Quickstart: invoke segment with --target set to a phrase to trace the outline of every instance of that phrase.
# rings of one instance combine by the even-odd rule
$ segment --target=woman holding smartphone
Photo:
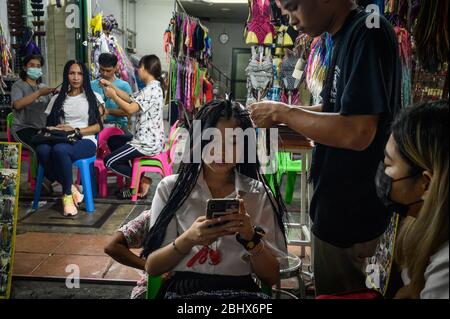
[[[282,220],[285,209],[278,188],[275,195],[271,193],[265,180],[259,170],[259,163],[251,163],[247,155],[257,149],[250,150],[248,145],[257,145],[247,140],[244,144],[244,154],[236,153],[236,142],[224,141],[225,129],[252,128],[248,112],[240,105],[225,101],[214,101],[202,107],[195,117],[201,124],[202,132],[209,128],[217,128],[222,134],[222,161],[215,161],[208,165],[204,159],[200,164],[193,161],[193,152],[201,150],[201,155],[210,142],[202,142],[201,146],[193,144],[200,143],[200,139],[192,139],[186,147],[191,157],[189,163],[181,162],[179,174],[167,177],[160,182],[152,203],[150,229],[144,243],[143,256],[147,258],[146,271],[151,275],[161,275],[168,272],[173,274],[163,285],[158,297],[171,299],[202,298],[267,298],[253,280],[250,274],[255,273],[261,281],[270,285],[275,284],[279,279],[279,263],[276,257],[285,255],[287,250],[284,228]],[[237,198],[239,202],[239,214],[231,214],[217,218],[208,219],[206,215],[208,199],[232,199]],[[233,148],[233,162],[225,163],[225,143]],[[243,161],[237,161],[238,156],[243,156]]]

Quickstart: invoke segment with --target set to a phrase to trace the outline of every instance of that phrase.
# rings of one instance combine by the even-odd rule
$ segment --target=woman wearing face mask
[[[50,100],[50,95],[54,90],[41,83],[41,79],[43,74],[42,69],[44,65],[44,60],[42,56],[38,55],[31,55],[24,58],[23,63],[23,67],[20,73],[20,79],[13,84],[11,94],[14,118],[11,130],[15,140],[21,143],[32,151],[31,141],[32,137],[36,135],[37,131],[46,126],[46,116],[44,112]]]
[[[448,100],[420,105],[405,109],[393,124],[391,136],[386,147],[384,163],[380,164],[376,182],[379,196],[386,205],[399,214],[406,216],[399,232],[396,250],[396,260],[403,270],[401,275],[405,286],[397,293],[396,298],[432,299],[441,298],[449,299],[449,217],[448,195],[449,143],[449,111]]]

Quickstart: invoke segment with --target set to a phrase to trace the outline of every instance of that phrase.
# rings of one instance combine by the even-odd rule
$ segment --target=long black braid
[[[63,107],[67,95],[70,91],[69,74],[70,68],[75,64],[79,65],[83,73],[83,90],[85,94],[88,101],[89,107],[89,126],[99,124],[102,130],[103,127],[97,99],[91,87],[90,82],[89,73],[85,65],[79,61],[73,60],[69,60],[66,64],[64,68],[63,79],[63,83],[61,87],[61,91],[55,101],[52,109],[50,113],[47,118],[47,126],[56,126],[63,123],[60,121],[64,121],[65,115]]]
[[[144,240],[144,246],[141,256],[146,258],[153,252],[160,248],[164,239],[167,227],[176,213],[188,198],[197,183],[198,178],[202,167],[202,163],[194,163],[193,159],[194,153],[200,146],[202,153],[204,148],[210,141],[201,139],[194,140],[193,135],[193,125],[189,131],[190,137],[189,142],[186,146],[185,152],[189,152],[190,156],[189,163],[181,163],[178,173],[179,175],[171,192],[165,206],[159,215],[154,225],[150,230]],[[239,127],[245,130],[253,127],[248,111],[238,104],[222,100],[216,100],[203,106],[195,116],[195,120],[201,120],[201,133],[210,128],[215,128],[221,118],[229,119],[232,117],[238,121]],[[263,182],[265,190],[269,198],[274,211],[276,213],[277,221],[286,241],[286,236],[283,221],[283,217],[286,212],[286,208],[284,204],[279,190],[276,185],[275,192],[272,197],[267,186],[267,181],[264,176],[260,173],[260,166],[259,162],[251,164],[244,160],[243,164],[238,163],[236,166],[237,171],[246,176]],[[245,151],[249,148],[245,146]]]

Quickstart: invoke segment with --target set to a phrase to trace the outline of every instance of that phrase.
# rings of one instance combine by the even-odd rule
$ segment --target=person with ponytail
[[[47,128],[72,132],[74,130],[81,139],[74,144],[60,143],[55,145],[41,144],[36,147],[39,163],[44,166],[46,178],[51,182],[57,181],[62,185],[63,191],[64,216],[73,216],[77,214],[77,206],[83,201],[83,196],[76,185],[73,185],[72,166],[74,161],[95,156],[97,143],[95,135],[102,129],[102,118],[104,111],[104,103],[100,95],[93,92],[90,84],[89,75],[85,64],[74,60],[67,62],[64,68],[63,82],[60,93],[52,98],[45,111],[47,115]]]
[[[147,55],[142,58],[139,63],[139,77],[146,85],[144,89],[131,96],[127,93],[121,90],[105,79],[100,80],[100,85],[104,88],[105,96],[112,100],[119,108],[129,116],[134,115],[133,127],[131,131],[132,135],[114,136],[108,140],[108,145],[112,153],[104,159],[105,165],[108,169],[118,174],[130,179],[132,174],[132,168],[130,164],[136,157],[153,156],[158,154],[163,151],[165,143],[165,137],[163,119],[163,113],[164,97],[162,85],[163,81],[161,77],[162,73],[160,59],[154,55]],[[142,198],[146,197],[152,182],[151,178],[143,176],[139,188],[139,197]],[[129,186],[120,192],[119,197],[122,199],[131,199],[131,192]]]
[[[237,150],[236,142],[225,139],[225,130],[230,129],[254,130],[248,111],[239,104],[230,101],[216,100],[204,105],[196,115],[194,119],[200,123],[202,137],[194,137],[196,122],[192,126],[178,174],[164,178],[159,184],[152,202],[150,217],[150,228],[144,240],[142,257],[146,258],[145,268],[148,274],[155,276],[170,273],[169,279],[165,280],[158,297],[170,299],[185,298],[267,298],[253,280],[251,274],[253,273],[263,282],[269,285],[277,283],[279,279],[279,257],[286,256],[287,247],[283,219],[286,210],[277,185],[274,194],[269,190],[266,180],[260,172],[260,165],[257,159],[252,161],[249,155],[256,151],[256,134],[247,137],[243,142],[243,150]],[[213,198],[238,198],[240,203],[239,214],[233,214],[211,219],[206,218],[207,201]],[[222,154],[211,160],[205,160],[205,154],[211,154],[217,151],[210,149],[212,141],[222,143]],[[226,161],[224,145],[232,145],[232,160]],[[215,128],[217,133],[212,137],[207,133]],[[201,159],[196,161],[195,154],[202,154]],[[248,241],[255,244],[249,246]]]
[[[402,276],[405,286],[397,293],[396,298],[403,299],[449,299],[449,208],[448,204],[449,188],[449,106],[447,101],[430,102],[414,107],[404,109],[393,124],[391,136],[386,147],[384,162],[380,163],[376,179],[378,196],[392,212],[396,212],[405,217],[401,226],[396,245],[396,261],[403,268]]]

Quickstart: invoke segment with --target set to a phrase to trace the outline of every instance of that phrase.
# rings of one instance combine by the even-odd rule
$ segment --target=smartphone
[[[207,203],[207,211],[206,215],[207,219],[217,218],[221,216],[232,214],[239,214],[239,204],[240,204],[238,199],[210,199]],[[209,226],[211,227],[215,227],[223,225],[228,222],[222,222]]]

